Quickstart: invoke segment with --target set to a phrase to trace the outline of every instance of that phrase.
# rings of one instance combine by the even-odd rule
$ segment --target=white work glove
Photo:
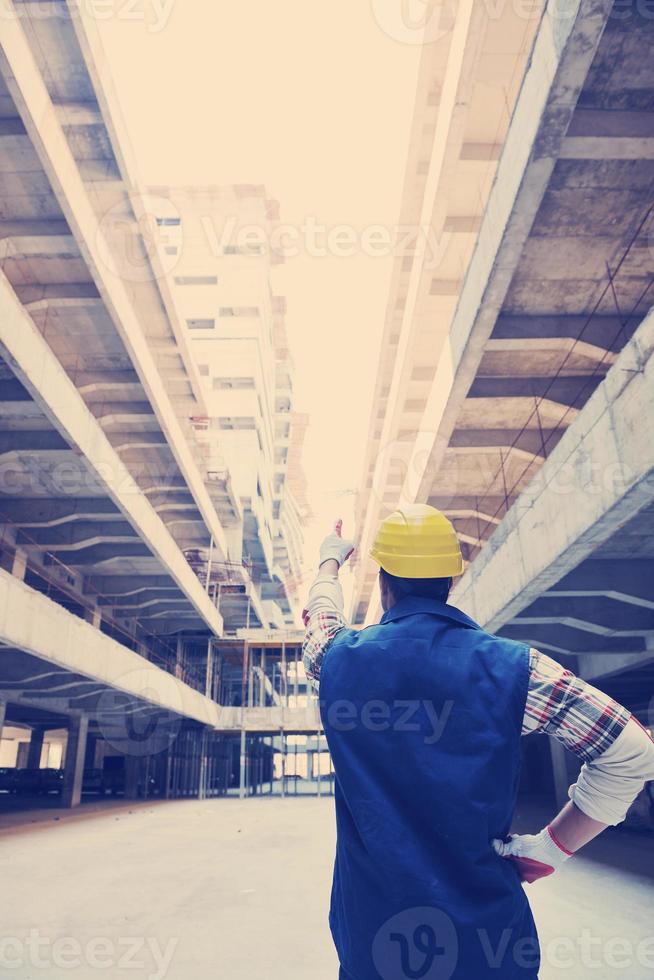
[[[558,842],[550,827],[548,826],[535,835],[511,835],[508,841],[493,839],[492,845],[498,855],[513,862],[523,881],[530,883],[551,874],[573,855]]]
[[[342,538],[342,520],[339,519],[335,524],[334,531],[325,538],[320,546],[319,565],[328,560],[333,559],[337,561],[340,568],[352,553],[354,549],[354,544],[350,541]]]

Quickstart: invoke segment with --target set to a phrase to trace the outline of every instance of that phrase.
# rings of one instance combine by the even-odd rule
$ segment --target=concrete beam
[[[115,598],[111,603],[113,616],[120,619],[141,618],[143,610],[146,610],[146,616],[152,609],[160,614],[165,611],[176,613],[177,607],[188,605],[188,600],[184,597],[171,596],[167,591],[160,591],[156,593],[151,593],[143,597],[140,601],[127,603],[123,600]],[[102,600],[100,606],[107,606],[107,600]]]
[[[115,399],[122,396],[127,398],[132,402],[142,401],[144,394],[139,380],[126,381],[108,374],[104,377],[90,382],[77,375],[76,380],[78,389],[87,403],[97,405],[99,398],[103,396],[108,399]]]
[[[180,469],[188,483],[217,548],[223,555],[227,554],[226,537],[184,433],[176,416],[124,282],[118,277],[111,275],[102,257],[101,248],[104,236],[50,97],[27,42],[20,19],[7,19],[0,44],[0,72],[15,104],[83,257],[87,264],[110,317],[133,363],[163,430],[166,434]],[[84,50],[90,54],[92,19],[84,18],[84,29],[76,21],[79,10],[70,18],[86,46]],[[190,378],[196,369],[190,366]]]
[[[520,397],[545,398],[554,403],[578,408],[582,406],[602,380],[600,373],[591,376],[583,375],[579,377],[563,376],[557,378],[539,377],[484,377],[476,376],[468,392],[468,399],[479,397],[504,399]]]
[[[605,655],[587,654],[581,655],[578,660],[580,673],[583,677],[596,682],[600,680],[615,676],[654,664],[654,644],[644,652],[635,654],[615,653],[611,658]]]
[[[42,550],[74,551],[97,544],[109,544],[116,545],[137,543],[143,545],[131,525],[125,522],[111,522],[91,521],[87,522],[77,521],[51,528],[32,528],[28,531],[19,530],[16,543],[25,548],[36,547]]]
[[[604,375],[615,359],[616,354],[601,347],[571,337],[553,338],[542,338],[523,337],[508,339],[489,339],[480,367],[480,375],[488,377],[500,375],[553,378],[558,373],[561,377],[590,375],[597,372]]]
[[[49,430],[20,430],[0,431],[0,457],[26,452],[37,453],[59,451],[70,452],[70,446],[59,433],[48,429]],[[0,391],[0,402],[3,395]]]
[[[623,606],[615,600],[590,597],[577,597],[555,598],[546,593],[511,620],[512,624],[521,627],[525,625],[568,625],[574,628],[600,636],[654,636],[654,615],[651,610],[630,606]]]
[[[59,236],[26,236],[0,239],[0,258],[4,263],[9,260],[36,259],[79,259],[79,251],[72,235],[70,233]]]
[[[201,694],[78,617],[70,613],[60,605],[0,569],[0,643],[29,654],[57,667],[119,691],[141,702],[214,726],[218,716],[218,706]]]
[[[497,397],[493,396],[483,397],[478,394],[473,398],[466,398],[462,404],[455,426],[460,429],[506,428],[559,429],[563,423],[570,425],[580,410],[563,402],[556,402],[548,398],[537,399],[531,395]],[[416,443],[416,452],[419,453],[423,446],[420,440]],[[430,430],[428,429],[425,450],[428,451]],[[430,487],[430,492],[439,493],[440,487]],[[433,471],[433,464],[429,458],[429,469]],[[445,455],[449,445],[444,450]]]
[[[169,589],[176,590],[177,588],[171,577],[164,575],[149,575],[145,580],[138,580],[132,575],[118,575],[93,575],[86,580],[84,590],[85,594],[98,594],[108,597],[117,596],[122,597],[132,595],[139,595],[152,589]]]
[[[643,637],[624,637],[612,638],[590,637],[583,631],[568,625],[545,626],[541,625],[521,626],[512,621],[501,628],[499,634],[539,649],[558,659],[583,656],[612,657],[628,653],[641,655],[646,652],[648,639]]]
[[[72,310],[83,309],[88,312],[96,311],[101,314],[104,312],[104,306],[94,282],[89,281],[83,282],[52,282],[44,284],[17,284],[15,288],[16,293],[27,310],[32,314],[54,310]]]
[[[546,428],[542,430],[534,429],[523,430],[505,429],[478,429],[467,428],[463,429],[455,429],[450,440],[450,449],[480,447],[492,447],[503,448],[507,451],[511,448],[533,455],[544,457],[556,444],[562,433],[558,430]]]
[[[596,597],[616,600],[616,601],[649,609],[654,609],[654,582],[652,578],[652,562],[648,559],[627,558],[623,559],[597,559],[593,558],[586,561],[560,580],[546,594],[552,597]]]
[[[542,467],[537,478],[518,499],[492,538],[456,586],[453,599],[488,629],[495,630],[511,620],[594,553],[598,547],[654,500],[654,441],[642,420],[654,417],[654,310],[642,323],[610,371]]]
[[[568,129],[567,137],[641,137],[654,138],[654,112],[622,108],[618,111],[606,109],[577,108]]]
[[[164,599],[170,602],[188,602],[184,597],[179,597],[174,594],[177,590],[173,587],[169,588],[144,588],[138,591],[136,594],[124,596],[116,595],[102,595],[98,597],[98,604],[101,606],[119,606],[122,608],[136,610],[160,601]]]
[[[61,219],[27,219],[25,220],[0,220],[0,239],[13,238],[63,236],[70,235],[70,230],[65,220]]]
[[[501,314],[497,320],[486,349],[491,349],[497,341],[507,340],[527,344],[531,341],[543,342],[549,340],[556,340],[573,342],[577,345],[581,344],[607,351],[619,352],[623,345],[625,338],[630,338],[641,322],[642,317],[636,316],[622,319],[615,315],[601,314],[597,313],[589,322],[588,316],[568,315]]]
[[[197,614],[178,609],[172,615],[167,611],[163,612],[160,616],[152,615],[146,617],[138,616],[138,622],[140,627],[152,636],[172,636],[176,634],[198,630]]]
[[[566,17],[560,17],[553,4],[547,4],[535,38],[530,63],[518,98],[482,226],[447,342],[443,350],[423,418],[423,430],[434,434],[428,451],[430,462],[421,480],[404,485],[403,499],[425,500],[429,495],[462,404],[475,377],[488,339],[493,329],[558,158],[561,146],[612,7],[612,0],[575,0],[566,9]]]
[[[569,136],[563,140],[560,152],[560,158],[570,160],[654,160],[654,138],[641,137]]]
[[[1,496],[0,501],[0,519],[4,519],[18,527],[46,528],[58,526],[70,522],[100,519],[104,522],[111,520],[124,520],[123,515],[112,501],[105,498],[49,499],[34,498],[27,500]]]
[[[151,558],[155,562],[151,552],[146,545],[137,539],[125,542],[97,543],[81,546],[77,549],[55,546],[47,546],[48,553],[59,559],[65,566],[73,568],[88,566],[93,566],[110,563],[115,564],[130,558]],[[198,611],[198,616],[203,615]]]
[[[86,102],[77,103],[71,102],[55,105],[55,111],[60,124],[64,127],[74,127],[103,126],[103,118],[98,106],[94,104]]]
[[[145,543],[144,553],[152,553],[160,560],[212,630],[219,636],[222,632],[222,619],[204,591],[164,523],[143,494],[137,491],[129,473],[48,345],[17,299],[6,277],[0,271],[0,304],[4,310],[0,322],[0,348],[18,379],[69,445],[89,463],[97,477],[98,487],[105,487],[108,495]]]

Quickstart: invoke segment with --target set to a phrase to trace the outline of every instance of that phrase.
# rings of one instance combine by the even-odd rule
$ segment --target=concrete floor
[[[63,817],[58,823],[20,824],[0,841],[0,915],[5,963],[0,975],[25,980],[44,975],[51,980],[131,977],[146,980],[336,980],[337,967],[326,923],[334,835],[332,801],[311,799],[264,799],[164,802]],[[556,875],[529,888],[545,954],[541,980],[613,980],[617,977],[644,980],[654,975],[654,941],[637,948],[653,931],[652,837],[611,833]],[[579,943],[585,929],[589,938]]]

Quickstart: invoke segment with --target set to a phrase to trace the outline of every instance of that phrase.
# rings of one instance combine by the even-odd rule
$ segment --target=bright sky
[[[381,28],[373,12],[380,0],[314,2],[255,0],[175,0],[163,5],[167,20],[145,1],[139,17],[115,16],[99,24],[142,181],[155,184],[262,183],[281,206],[281,222],[302,226],[308,217],[328,229],[338,225],[352,226],[358,234],[370,225],[397,225],[420,51],[419,45],[397,41]],[[359,487],[392,258],[366,254],[356,247],[352,256],[308,256],[305,250],[273,271],[273,291],[288,298],[287,326],[295,365],[296,408],[311,415],[303,459],[317,526],[306,530],[311,565],[314,547],[335,517],[345,518],[344,534],[352,532],[353,489]]]

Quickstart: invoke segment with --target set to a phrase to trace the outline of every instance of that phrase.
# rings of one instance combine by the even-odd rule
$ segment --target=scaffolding
[[[217,700],[223,705],[240,708],[238,795],[242,798],[251,795],[334,795],[334,773],[317,709],[317,698],[307,681],[302,660],[301,638],[296,634],[248,631],[247,635],[235,641],[217,642],[217,652],[220,665],[220,681]]]
[[[225,726],[214,730],[198,723],[180,720],[165,749],[156,755],[127,760],[126,793],[142,797],[193,798],[269,796],[331,796],[334,792],[334,771],[319,717],[317,698],[308,683],[303,667],[300,634],[277,631],[250,631],[238,639],[186,642],[178,652],[178,675],[191,671],[209,698],[224,708]]]

